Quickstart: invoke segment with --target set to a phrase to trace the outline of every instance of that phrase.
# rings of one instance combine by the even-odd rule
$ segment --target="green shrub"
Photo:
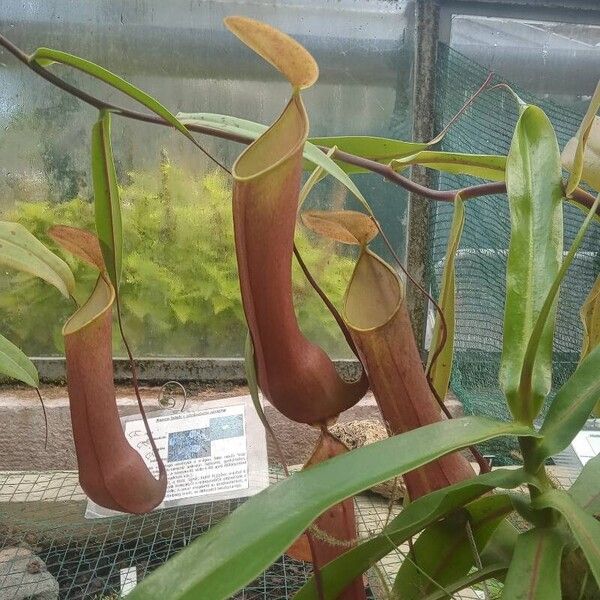
[[[225,177],[216,172],[194,178],[163,161],[159,182],[156,176],[146,172],[129,174],[129,181],[121,190],[126,251],[122,288],[123,311],[126,331],[137,356],[241,356],[246,329],[239,293],[233,238],[230,187]],[[0,283],[0,310],[5,332],[30,355],[40,356],[62,354],[61,326],[74,309],[55,290],[38,279],[13,274]],[[51,247],[57,248],[45,233],[54,224],[67,224],[94,230],[93,204],[88,199],[77,198],[63,203],[19,203],[5,217],[19,222]],[[295,264],[295,299],[301,325],[306,334],[334,355],[347,357],[349,352],[337,326]],[[352,269],[352,260],[336,255],[332,246],[315,244],[300,230],[297,240],[307,264],[330,298],[339,305],[341,295]],[[76,298],[80,301],[87,297],[96,277],[93,270],[59,250],[73,270],[78,285]],[[116,334],[114,335],[115,354],[124,355]]]

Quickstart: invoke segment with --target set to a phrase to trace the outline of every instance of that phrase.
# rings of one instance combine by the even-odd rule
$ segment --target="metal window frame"
[[[416,0],[415,73],[413,95],[414,118],[413,139],[430,139],[434,136],[436,127],[433,100],[436,90],[435,73],[437,42],[449,43],[453,16],[457,14],[600,25],[600,4],[595,0]],[[430,227],[429,201],[416,194],[409,194],[409,213],[407,266],[412,275],[423,286],[427,288],[428,247]],[[425,355],[424,343],[427,325],[428,300],[411,286],[408,290],[408,300],[412,323],[419,346]],[[418,167],[412,167],[412,178],[419,183],[433,188],[436,184],[436,178],[433,173]]]
[[[463,15],[489,17],[501,17],[514,19],[533,20],[582,24],[600,25],[600,6],[596,0],[456,0],[440,1],[440,14],[439,41],[449,43],[453,15]]]

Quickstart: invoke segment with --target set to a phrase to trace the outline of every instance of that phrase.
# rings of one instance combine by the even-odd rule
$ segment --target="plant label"
[[[265,488],[269,483],[265,432],[253,406],[250,395],[209,401],[201,409],[188,412],[162,411],[147,418],[161,457],[165,463],[168,476],[168,486],[165,498],[157,509],[252,496]],[[129,443],[142,457],[153,474],[158,475],[156,461],[142,420],[137,416],[122,418],[126,438]],[[88,501],[85,518],[95,518],[119,514]]]

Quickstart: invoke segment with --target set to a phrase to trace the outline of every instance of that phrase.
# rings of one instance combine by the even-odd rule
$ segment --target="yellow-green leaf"
[[[558,453],[567,448],[577,434],[585,424],[593,407],[600,400],[600,347],[596,347],[582,362],[575,371],[558,391],[552,402],[540,431],[543,437],[535,443],[535,456],[538,464],[542,464],[543,460]]]
[[[389,164],[392,160],[407,156],[411,156],[428,147],[430,143],[409,142],[387,138],[371,136],[338,136],[334,137],[319,137],[309,138],[310,142],[316,146],[321,146],[331,148],[336,147],[341,151],[372,160],[384,164]],[[335,161],[347,174],[366,173],[367,169],[340,161]]]
[[[16,379],[32,387],[39,388],[39,378],[37,370],[29,358],[15,345],[0,334],[0,374],[12,378]]]
[[[453,582],[456,578],[466,576],[474,564],[474,558],[467,528],[467,522],[471,527],[474,541],[479,552],[483,549],[498,526],[514,510],[509,494],[493,494],[474,501],[443,519],[431,525],[424,530],[413,545],[415,561],[404,560],[398,571],[393,589],[396,597],[405,600],[419,600],[425,595],[435,590],[437,586],[433,582],[443,587]]]
[[[563,164],[570,174],[565,191],[566,195],[570,196],[577,187],[581,179],[589,178],[589,166],[585,177],[584,171],[586,148],[587,143],[593,128],[597,113],[600,108],[600,83],[599,81],[577,134],[573,139],[569,141],[563,152]],[[592,177],[600,179],[600,171]],[[599,131],[596,135],[596,142]]]
[[[218,131],[229,133],[236,133],[249,138],[256,139],[269,128],[265,125],[231,116],[210,113],[178,113],[177,117],[185,123],[190,125],[194,124],[209,127]],[[304,170],[311,170],[317,165],[344,185],[371,214],[373,214],[366,200],[356,185],[345,170],[345,165],[340,161],[336,161],[329,155],[308,140],[304,146],[303,155],[304,159]]]
[[[19,223],[0,221],[0,265],[39,277],[55,287],[67,298],[73,294],[75,287],[74,277],[68,265],[60,258],[52,252],[24,227]]]
[[[580,315],[583,327],[583,337],[581,355],[581,361],[600,341],[600,276],[598,276],[580,311]]]
[[[568,491],[569,495],[588,513],[595,516],[600,516],[600,454],[586,462],[581,472],[574,483]]]
[[[359,544],[323,567],[321,573],[322,588],[327,597],[337,597],[348,584],[352,580],[414,535],[436,521],[486,493],[498,488],[508,489],[517,487],[525,482],[527,475],[520,469],[499,469],[430,493],[410,503],[377,535]],[[319,600],[318,590],[313,575],[294,597],[294,600]],[[505,558],[498,559],[494,556],[494,563]]]
[[[298,210],[301,209],[306,199],[316,184],[318,183],[328,175],[322,166],[316,166],[302,186],[299,197],[298,206]],[[334,147],[327,152],[327,156],[331,157],[336,148]]]
[[[99,118],[92,129],[92,171],[94,191],[96,229],[106,268],[113,286],[118,294],[122,268],[122,249],[123,241],[121,207],[112,150],[110,127],[111,122],[110,113],[101,110]]]
[[[479,155],[434,151],[425,150],[415,154],[393,160],[389,165],[395,170],[399,171],[416,164],[448,173],[468,175],[494,181],[503,181],[505,177],[506,157],[498,155]]]
[[[459,247],[465,219],[464,203],[458,194],[454,202],[454,213],[448,240],[442,277],[440,295],[438,303],[443,313],[446,327],[446,336],[444,346],[439,350],[442,333],[442,319],[437,313],[430,346],[427,370],[433,386],[440,398],[444,399],[448,390],[452,367],[456,321],[455,312],[456,285],[455,278],[455,258]]]

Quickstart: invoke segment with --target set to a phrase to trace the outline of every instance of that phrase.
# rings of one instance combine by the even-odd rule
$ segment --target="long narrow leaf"
[[[302,186],[300,193],[298,205],[298,211],[302,208],[304,202],[316,184],[326,177],[326,173],[322,166],[316,166]],[[334,147],[327,152],[327,156],[331,157],[336,148]]]
[[[600,343],[600,274],[597,278],[580,311],[580,316],[583,328],[583,335],[581,355],[582,360],[594,347]]]
[[[68,265],[60,258],[52,252],[24,227],[19,223],[0,221],[0,265],[39,277],[54,286],[67,298],[73,294],[75,287],[74,277]]]
[[[562,514],[582,551],[597,582],[600,586],[600,522],[580,507],[568,493],[560,490],[549,490],[537,498],[533,503],[536,508],[552,508],[557,510]]]
[[[321,579],[323,590],[326,596],[335,598],[348,583],[359,574],[365,572],[374,564],[425,527],[478,497],[496,488],[510,489],[522,485],[527,475],[521,470],[503,469],[484,474],[472,479],[435,491],[412,502],[396,517],[387,526],[379,535],[361,544],[325,566],[321,571]],[[294,597],[294,600],[319,600],[317,587],[313,576]]]
[[[496,528],[513,510],[510,496],[505,493],[481,498],[464,507],[464,509],[428,527],[418,538],[414,544],[409,560],[403,561],[397,574],[393,589],[397,597],[406,600],[418,600],[435,589],[434,583],[443,589],[458,577],[463,577],[475,566],[473,552],[467,531],[467,521],[471,526],[474,541],[479,551],[484,548]]]
[[[335,161],[316,146],[306,141],[304,148],[304,157],[316,165],[321,167],[340,182],[358,199],[361,204],[367,208],[370,213],[372,212],[368,203],[353,181]]]
[[[560,267],[562,255],[562,200],[563,196],[558,144],[550,121],[541,109],[530,105],[522,108],[508,155],[506,169],[507,190],[511,215],[511,232],[507,269],[507,284],[500,380],[513,416],[523,422],[532,423],[551,386],[552,349],[555,315],[555,305],[545,321],[532,375],[524,395],[520,386],[524,358],[534,325]]]
[[[396,159],[415,154],[428,147],[430,143],[409,142],[388,138],[369,136],[338,136],[334,137],[320,137],[308,138],[313,145],[331,148],[336,147],[342,151],[366,158],[383,164],[387,164]],[[340,161],[337,161],[339,165],[347,174],[366,173],[367,169]]]
[[[191,113],[177,112],[176,117],[183,125],[194,125],[208,127],[223,132],[248,137],[252,139],[256,139],[269,128],[264,124],[232,116],[214,113]]]
[[[598,82],[594,93],[591,99],[575,140],[577,140],[571,164],[567,166],[570,171],[570,175],[565,190],[566,195],[570,196],[577,187],[582,177],[584,165],[584,156],[587,142],[591,132],[597,112],[600,108],[600,82]]]
[[[111,86],[135,100],[162,118],[182,133],[196,145],[198,144],[192,135],[182,123],[170,111],[154,98],[142,90],[131,84],[119,76],[93,62],[69,53],[49,48],[41,47],[36,50],[31,57],[31,61],[43,65],[54,63],[64,64],[83,72]]]
[[[556,530],[536,528],[521,534],[518,538],[513,559],[510,564],[503,590],[502,598],[506,600],[561,600],[560,567],[564,543]]]
[[[536,442],[536,459],[539,465],[545,459],[558,453],[565,449],[584,425],[592,409],[600,398],[600,346],[598,346],[584,360],[556,394],[540,431],[542,438]]]
[[[468,417],[437,423],[363,447],[296,474],[250,499],[219,525],[202,536],[144,580],[130,595],[130,600],[161,600],[188,599],[225,600],[264,570],[324,511],[340,501],[374,485],[416,468],[449,452],[502,435],[537,435],[529,428],[513,423],[504,423],[476,417]]]
[[[111,135],[110,130],[111,120],[110,113],[102,111],[92,130],[92,171],[94,191],[95,213],[96,230],[106,268],[115,291],[118,295],[122,268],[122,250],[123,240],[121,206],[111,143]]]
[[[211,127],[219,131],[244,135],[256,139],[267,130],[268,126],[235,117],[211,113],[178,113],[177,116],[183,123],[191,125],[201,125]],[[345,186],[363,205],[368,207],[367,201],[349,176],[347,171],[343,168],[338,163],[308,140],[304,145],[303,156],[306,162],[305,169],[311,169],[317,166],[321,168]]]
[[[497,155],[478,155],[425,150],[412,155],[393,160],[389,165],[395,170],[402,170],[416,164],[444,172],[456,174],[463,174],[495,181],[501,181],[505,180],[506,157]]]
[[[596,516],[600,515],[600,454],[587,462],[580,474],[568,492],[571,497],[588,513]]]
[[[12,378],[16,379],[32,387],[39,388],[39,378],[38,373],[35,367],[28,357],[15,345],[0,334],[0,374]]]
[[[446,327],[446,336],[444,345],[437,355],[442,333],[442,317],[437,313],[430,348],[428,366],[428,372],[432,383],[439,397],[445,399],[449,385],[453,359],[455,329],[456,325],[455,310],[456,285],[455,276],[455,261],[461,238],[465,219],[464,203],[459,194],[455,197],[453,218],[449,234],[441,283],[441,289],[438,303],[443,314]]]
[[[580,179],[597,191],[600,191],[600,117],[596,116],[593,120],[587,140],[585,149],[583,153],[583,162]],[[573,137],[566,145],[562,152],[561,159],[563,167],[568,171],[572,170],[575,159],[575,153],[579,142],[578,137]]]
[[[555,303],[560,287],[568,269],[571,265],[600,203],[600,193],[585,217],[576,236],[551,285],[547,295],[537,317],[525,352],[519,385],[519,392],[522,397],[529,391],[533,377],[536,359],[544,334],[544,329],[548,320],[555,309]]]

